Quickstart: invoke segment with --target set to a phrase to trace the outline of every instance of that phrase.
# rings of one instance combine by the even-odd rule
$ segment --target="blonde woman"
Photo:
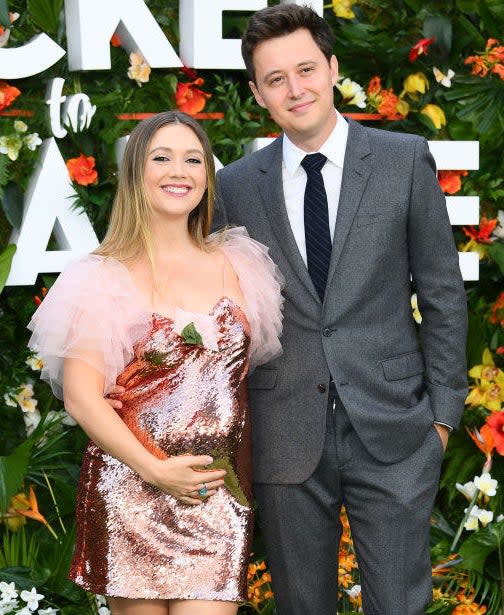
[[[252,527],[249,424],[246,379],[250,366],[266,361],[280,353],[281,308],[280,277],[264,246],[250,239],[243,229],[230,229],[224,234],[209,235],[214,201],[214,169],[212,152],[206,134],[193,119],[180,112],[165,112],[140,123],[132,133],[126,147],[108,233],[96,252],[74,263],[62,273],[29,324],[33,332],[29,345],[44,358],[43,378],[47,379],[70,413],[91,438],[82,463],[77,510],[77,541],[69,578],[87,590],[107,596],[114,615],[235,615],[238,602],[246,598],[246,575]],[[123,388],[115,411],[103,397],[117,385]]]

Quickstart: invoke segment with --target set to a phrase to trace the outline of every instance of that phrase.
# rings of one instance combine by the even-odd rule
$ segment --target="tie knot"
[[[321,170],[325,163],[327,159],[323,154],[319,153],[315,153],[306,155],[301,162],[301,166],[303,167],[307,174],[313,171],[317,172]]]

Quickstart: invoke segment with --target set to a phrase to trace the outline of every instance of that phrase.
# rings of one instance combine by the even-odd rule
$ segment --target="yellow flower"
[[[139,86],[149,81],[149,77],[151,70],[145,59],[140,53],[132,52],[129,57],[131,65],[128,70],[128,77],[136,81]]]
[[[410,109],[409,105],[404,99],[400,98],[399,99],[396,105],[396,109],[399,115],[406,117],[408,114]]]
[[[327,6],[331,7],[336,16],[342,18],[347,19],[351,19],[355,18],[355,14],[352,10],[352,6],[358,1],[356,0],[332,0],[332,4]]]
[[[366,108],[366,94],[361,85],[348,78],[344,78],[342,81],[337,83],[336,86],[342,97],[345,104],[351,105],[355,105],[360,108]]]
[[[504,401],[504,372],[500,369],[496,367],[491,353],[489,349],[485,348],[482,359],[482,364],[474,366],[469,370],[469,376],[475,380],[475,384],[471,385],[469,394],[466,399],[466,403],[472,407],[483,407],[493,412],[499,412]]]
[[[417,324],[421,324],[422,320],[422,317],[420,311],[418,307],[417,295],[415,292],[411,297],[411,302],[412,314],[413,318]]]
[[[403,82],[403,91],[402,95],[405,93],[409,94],[413,99],[417,99],[419,94],[424,94],[429,88],[429,82],[427,78],[423,72],[417,72],[419,73],[414,73],[405,78]]]
[[[439,129],[447,123],[445,115],[443,110],[438,106],[434,104],[428,103],[420,112],[430,118],[436,129],[440,130]]]

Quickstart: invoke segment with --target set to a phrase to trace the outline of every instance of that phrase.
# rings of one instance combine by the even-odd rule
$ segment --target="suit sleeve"
[[[467,302],[457,252],[443,194],[437,180],[435,164],[425,139],[416,140],[408,226],[408,244],[412,277],[416,288],[422,320],[420,331],[426,370],[427,385],[435,421],[454,427],[458,426],[467,393],[467,371],[465,354],[467,330]]]
[[[212,230],[216,231],[224,227],[228,224],[228,219],[223,197],[222,190],[222,173],[219,171],[216,176],[216,189],[215,200],[214,215],[212,225]]]

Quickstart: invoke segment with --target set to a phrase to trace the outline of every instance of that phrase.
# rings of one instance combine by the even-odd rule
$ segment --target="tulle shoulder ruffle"
[[[96,255],[89,255],[69,265],[59,276],[30,321],[28,328],[33,332],[28,344],[44,361],[41,377],[49,382],[57,398],[63,399],[63,366],[65,358],[77,358],[85,361],[105,376],[105,394],[115,384],[116,378],[133,357],[133,344],[148,331],[150,324],[149,312],[138,302],[138,295],[126,267],[117,260]]]
[[[224,237],[221,247],[236,273],[239,279],[241,289],[244,296],[246,313],[251,329],[251,342],[250,365],[251,369],[260,364],[265,363],[281,354],[282,350],[279,338],[282,331],[282,314],[283,298],[281,291],[284,285],[284,279],[279,269],[268,255],[268,248],[262,244],[249,237],[245,227],[231,227],[224,231]]]

